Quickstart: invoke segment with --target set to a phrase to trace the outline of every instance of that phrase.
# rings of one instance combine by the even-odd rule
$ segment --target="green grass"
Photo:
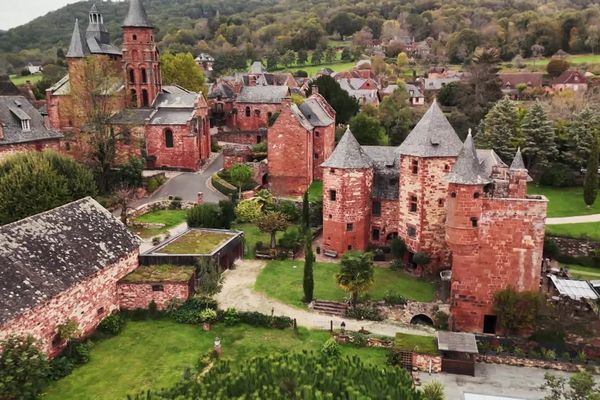
[[[32,85],[43,79],[43,75],[41,74],[36,74],[34,75],[23,76],[19,75],[12,75],[11,74],[10,79],[14,85],[15,84],[17,86],[21,86],[26,84],[27,80],[29,80],[30,81]]]
[[[259,328],[243,325],[227,327],[222,324],[216,325],[211,332],[205,332],[197,326],[180,324],[161,320],[129,322],[124,331],[118,336],[96,342],[92,350],[90,362],[74,371],[71,375],[51,384],[42,398],[46,400],[108,400],[123,399],[127,395],[150,389],[158,389],[176,383],[186,367],[192,367],[200,355],[212,349],[215,336],[221,337],[223,356],[235,362],[243,362],[246,358],[275,351],[286,351],[319,350],[322,345],[330,336],[327,331],[312,331],[300,327],[296,333],[292,329],[282,330]],[[385,361],[387,350],[377,348],[356,348],[345,344],[341,349],[344,355],[358,355],[366,362],[382,366]]]
[[[302,301],[303,293],[302,283],[304,262],[302,260],[294,261],[270,261],[257,278],[255,285],[256,290],[290,305],[301,307],[306,307]],[[375,268],[375,275],[374,284],[369,293],[371,299],[376,300],[382,299],[387,291],[400,294],[411,300],[426,302],[432,301],[434,296],[434,285],[430,282],[410,276],[402,272],[381,268]],[[332,263],[315,263],[313,271],[315,285],[314,294],[315,299],[343,301],[348,295],[336,285],[335,275],[339,272],[340,265]]]
[[[324,68],[329,68],[336,72],[346,71],[352,69],[356,63],[354,62],[338,62],[336,63],[324,64],[316,65],[294,66],[295,67],[286,68],[284,71],[292,72],[293,73],[299,70],[306,71],[310,77],[315,76],[318,71]]]
[[[575,238],[583,238],[600,241],[600,222],[591,222],[589,223],[566,224],[552,225],[546,225],[546,233],[550,235],[557,236]]]
[[[577,279],[592,280],[600,280],[600,268],[596,268],[583,266],[574,264],[568,264],[566,266],[570,272],[573,278]]]
[[[210,254],[220,245],[232,237],[232,234],[227,233],[204,231],[197,231],[193,230],[186,233],[182,236],[176,239],[163,248],[159,249],[159,252],[170,254]]]
[[[423,354],[438,355],[439,353],[437,342],[437,338],[433,337],[423,336],[418,336],[400,333],[397,333],[394,342],[394,347],[401,350],[406,351],[415,351]]]
[[[557,188],[531,185],[528,189],[529,194],[540,194],[545,196],[549,199],[548,210],[548,217],[564,217],[581,215],[600,214],[600,201],[596,201],[592,207],[587,208],[583,199],[583,187],[567,188]]]
[[[164,265],[141,266],[123,278],[120,282],[187,282],[190,280],[194,273],[195,268],[190,266],[186,266],[163,264]]]
[[[245,236],[245,258],[254,258],[254,254],[256,243],[260,241],[267,247],[270,243],[270,234],[268,233],[261,232],[255,224],[249,223],[237,223],[232,226],[232,229],[235,230],[243,231]],[[277,232],[276,239],[277,240],[284,234],[281,232]],[[294,226],[290,226],[287,230],[294,229],[298,228]]]
[[[158,223],[166,225],[161,228],[146,228],[134,227],[132,228],[137,234],[143,238],[150,238],[164,233],[168,230],[186,221],[187,214],[187,210],[176,209],[174,210],[167,209],[163,210],[150,211],[134,219],[132,222],[150,223]]]
[[[320,200],[322,200],[323,196],[323,182],[321,181],[313,181],[308,190],[309,203],[310,202],[314,202]]]

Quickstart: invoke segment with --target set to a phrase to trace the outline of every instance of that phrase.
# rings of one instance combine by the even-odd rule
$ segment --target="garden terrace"
[[[436,356],[440,354],[436,337],[424,336],[418,336],[400,333],[397,333],[394,342],[394,348],[398,350],[410,352],[415,352],[421,354],[427,354]]]
[[[153,210],[143,214],[135,218],[131,221],[132,228],[141,238],[150,238],[165,233],[170,229],[180,224],[185,222],[187,214],[187,210],[179,209],[161,209],[159,210]]]
[[[164,264],[162,265],[158,265],[142,266],[129,274],[120,280],[121,283],[149,283],[162,282],[166,283],[175,282],[188,282],[194,274],[195,268],[190,266]]]

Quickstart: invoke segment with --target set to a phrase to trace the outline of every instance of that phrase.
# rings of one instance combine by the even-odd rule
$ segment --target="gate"
[[[407,369],[408,371],[412,371],[412,367],[413,365],[412,361],[413,357],[413,353],[412,352],[402,351],[397,351],[399,365],[403,368]]]

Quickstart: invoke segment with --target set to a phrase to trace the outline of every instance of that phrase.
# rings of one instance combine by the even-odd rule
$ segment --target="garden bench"
[[[330,250],[324,250],[323,253],[324,255],[332,258],[336,258],[338,254],[337,253],[336,251]]]

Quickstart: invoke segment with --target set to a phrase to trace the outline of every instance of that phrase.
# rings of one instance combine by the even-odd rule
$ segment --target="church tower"
[[[126,106],[135,108],[144,107],[149,107],[161,90],[161,82],[159,60],[159,54],[154,39],[154,28],[149,22],[141,0],[130,0],[129,12],[122,26],[123,30],[123,59],[127,96]]]

